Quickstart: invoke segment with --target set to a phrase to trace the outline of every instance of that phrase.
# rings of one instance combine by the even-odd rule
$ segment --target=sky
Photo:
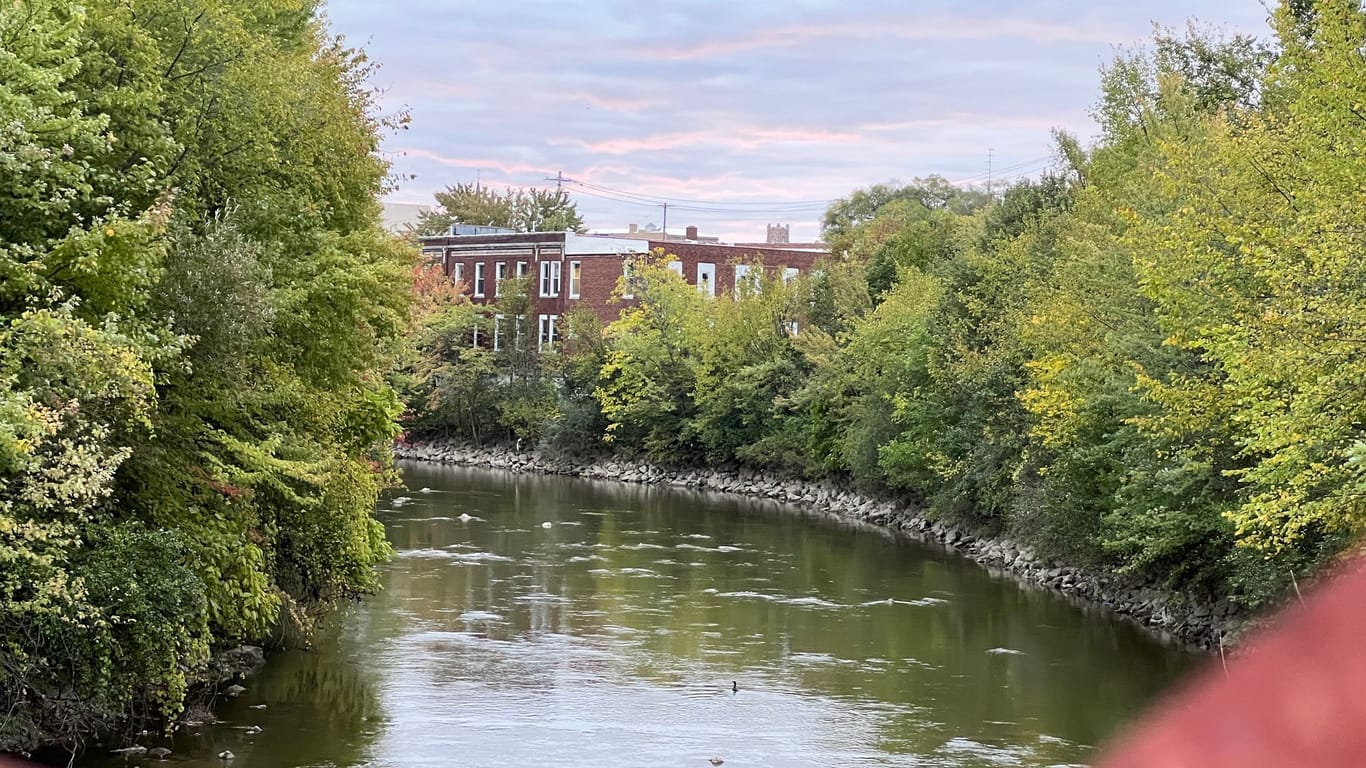
[[[385,113],[409,112],[410,127],[387,136],[382,148],[400,182],[390,202],[431,203],[433,193],[455,183],[567,189],[593,232],[624,231],[630,223],[664,225],[679,234],[687,224],[727,241],[764,241],[767,223],[789,224],[793,242],[815,240],[826,204],[861,187],[937,174],[957,183],[983,185],[1036,175],[1052,164],[1054,128],[1088,139],[1097,131],[1089,113],[1098,96],[1099,69],[1120,51],[1150,41],[1154,24],[1181,29],[1193,17],[1224,32],[1270,36],[1262,0],[1038,1],[974,0],[685,0],[667,3],[648,0],[397,0],[329,0],[325,11],[333,30],[381,65],[372,80]]]

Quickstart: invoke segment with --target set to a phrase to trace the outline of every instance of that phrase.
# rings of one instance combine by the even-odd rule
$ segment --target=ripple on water
[[[506,619],[502,615],[492,612],[475,610],[462,612],[457,618],[463,621],[470,622],[505,623]]]
[[[842,604],[829,601],[815,596],[795,597],[768,594],[749,590],[714,593],[719,597],[738,599],[752,599],[763,600],[780,604],[831,610],[836,610],[848,607]]]
[[[468,563],[495,562],[513,562],[515,559],[508,557],[492,553],[480,551],[473,552],[462,552],[454,553],[456,559]]]
[[[396,558],[411,559],[456,559],[460,553],[451,552],[443,549],[423,548],[419,549],[401,550],[396,553]]]
[[[650,569],[626,567],[627,568],[614,569],[600,568],[587,570],[588,573],[599,576],[629,576],[641,578],[651,578],[668,579],[672,578]]]
[[[558,595],[542,592],[534,592],[529,594],[516,596],[511,599],[515,602],[541,602],[562,604],[566,604],[570,602],[568,598]]]
[[[592,562],[596,561],[601,562],[610,562],[609,558],[599,555],[593,554],[595,555],[583,556],[573,556],[567,559],[566,562],[571,563],[575,563]]]
[[[1030,750],[1018,746],[990,745],[965,737],[953,737],[940,748],[941,752],[954,756],[954,759],[960,760],[967,755],[980,760],[999,765],[1014,766],[1024,764],[1031,755]]]

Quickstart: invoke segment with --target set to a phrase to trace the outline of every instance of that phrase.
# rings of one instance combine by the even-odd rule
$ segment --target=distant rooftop
[[[452,224],[447,234],[456,236],[477,235],[510,234],[517,234],[517,230],[510,228],[500,227],[485,225],[479,225],[456,222]]]
[[[431,205],[383,202],[382,207],[382,226],[388,231],[401,234],[406,233],[409,228],[416,228],[419,222],[419,215],[432,209]]]

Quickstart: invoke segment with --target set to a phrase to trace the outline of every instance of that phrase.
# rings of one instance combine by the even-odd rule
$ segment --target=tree
[[[0,699],[7,714],[0,724],[0,752],[56,743],[75,750],[88,734],[130,716],[143,720],[175,716],[214,644],[269,638],[280,621],[306,623],[329,604],[375,586],[371,567],[389,551],[372,513],[399,407],[381,374],[407,321],[413,252],[380,230],[378,200],[388,169],[376,153],[379,132],[402,121],[377,113],[364,56],[329,38],[311,2],[36,0],[0,10],[0,75],[8,86],[0,108],[0,411]]]
[[[706,297],[666,266],[661,253],[631,263],[632,292],[638,303],[623,310],[618,318],[604,330],[609,346],[595,393],[607,422],[605,440],[626,450],[639,451],[658,461],[680,461],[697,457],[697,446],[687,427],[696,410],[691,395],[695,390],[697,341],[704,332],[698,325],[704,322]],[[621,282],[617,293],[626,292]]]
[[[520,232],[543,231],[584,231],[583,221],[568,193],[561,189],[552,191],[533,188],[510,188],[500,191],[474,184],[460,183],[436,193],[437,209],[420,213],[417,228],[418,234],[431,235],[446,233],[455,222],[505,228]]]

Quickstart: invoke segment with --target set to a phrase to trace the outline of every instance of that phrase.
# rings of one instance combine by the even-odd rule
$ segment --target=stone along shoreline
[[[556,457],[504,447],[473,447],[461,442],[398,443],[395,447],[396,458],[540,474],[561,475],[640,484],[681,487],[776,501],[831,513],[895,530],[923,541],[938,544],[971,559],[994,572],[1011,575],[1025,585],[1057,591],[1086,608],[1104,610],[1133,621],[1165,641],[1178,643],[1196,651],[1213,651],[1233,644],[1250,622],[1233,604],[1204,605],[1152,584],[1135,583],[1112,574],[1096,573],[1039,556],[1028,546],[1000,537],[990,537],[923,516],[923,510],[892,500],[867,496],[828,481],[805,481],[742,468],[673,468],[609,457],[588,460]]]

